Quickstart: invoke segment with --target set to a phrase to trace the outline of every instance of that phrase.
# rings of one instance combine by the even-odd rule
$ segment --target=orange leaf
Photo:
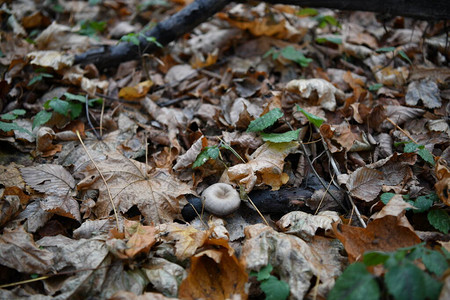
[[[137,227],[134,233],[128,241],[126,246],[128,247],[125,251],[126,255],[131,258],[140,253],[148,253],[151,247],[156,243],[155,234],[156,231],[154,226],[144,226],[137,222]]]
[[[233,295],[239,295],[241,299],[247,299],[247,295],[245,292],[245,284],[248,280],[248,276],[243,265],[237,259],[227,241],[222,239],[211,239],[204,244],[214,246],[197,254],[191,258],[191,267],[188,275],[180,285],[179,296],[180,299],[227,299],[234,298]]]
[[[148,80],[135,85],[137,86],[130,87],[126,87],[122,88],[119,92],[119,97],[123,98],[127,100],[132,100],[144,97],[148,92],[150,88],[153,84],[153,82],[149,80]]]
[[[349,261],[352,262],[362,259],[363,254],[367,251],[372,251],[376,250],[381,251],[393,251],[399,248],[411,246],[420,243],[419,237],[409,229],[400,225],[398,217],[392,216],[385,216],[368,224],[367,228],[362,228],[346,225],[334,223],[333,226],[334,231],[337,237],[343,244],[348,254]]]
[[[436,162],[436,166],[435,170],[436,176],[439,181],[435,184],[436,191],[438,196],[439,196],[440,200],[448,206],[450,206],[449,189],[450,191],[450,170],[446,163],[444,159],[438,159]]]

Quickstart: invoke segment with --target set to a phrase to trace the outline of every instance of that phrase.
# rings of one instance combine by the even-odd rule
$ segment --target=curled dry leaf
[[[267,226],[260,224],[248,226],[245,230],[245,234],[246,238],[241,253],[241,257],[248,271],[258,271],[263,267],[271,264],[280,279],[288,283],[291,293],[292,299],[304,299],[304,297],[311,287],[311,281],[314,276],[321,279],[318,285],[319,289],[333,281],[335,277],[339,276],[344,266],[337,244],[327,243],[322,240],[316,244],[316,239],[312,242],[307,243],[300,238],[295,236],[278,232]],[[318,252],[331,252],[335,254],[322,257]],[[317,247],[328,247],[320,251],[316,251]],[[323,261],[327,262],[325,265]]]
[[[450,170],[446,163],[444,159],[438,159],[436,163],[435,171],[438,181],[435,185],[436,191],[441,201],[447,205],[448,206],[450,206]]]
[[[234,299],[247,299],[247,295],[245,286],[248,280],[248,276],[245,268],[235,255],[233,249],[229,246],[228,241],[221,239],[208,239],[203,246],[205,249],[192,257],[189,271],[187,276],[180,286],[179,297],[183,299]]]
[[[299,145],[297,142],[281,143],[275,143],[267,142],[261,146],[251,155],[249,163],[236,165],[228,169],[227,173],[226,173],[230,181],[234,181],[240,185],[245,185],[246,192],[250,192],[256,184],[257,185],[266,184],[271,186],[273,190],[277,190],[288,181],[289,177],[286,173],[283,173],[284,161],[285,157],[296,150]]]
[[[145,273],[150,282],[155,289],[159,291],[165,295],[172,297],[177,297],[178,294],[179,284],[187,275],[187,273],[183,267],[179,265],[162,258],[156,257],[152,257],[150,261],[142,269]],[[158,298],[149,298],[153,300]]]
[[[323,79],[301,79],[299,80],[293,80],[287,83],[285,89],[290,92],[300,94],[300,96],[308,100],[309,103],[315,105],[320,105],[321,107],[330,111],[335,111],[337,103],[335,99],[342,100],[345,98],[345,93],[338,89],[331,83]]]
[[[173,168],[176,171],[178,171],[189,166],[190,165],[196,160],[202,149],[208,145],[208,142],[206,138],[202,135],[184,154],[179,156],[177,160],[177,162]]]
[[[297,235],[301,238],[306,241],[310,241],[315,235],[318,229],[322,229],[326,232],[332,229],[332,223],[341,222],[339,216],[337,212],[331,211],[325,211],[321,212],[317,215],[313,215],[300,211],[295,211],[287,214],[282,217],[277,223],[277,224],[284,232]]]
[[[412,231],[408,228],[401,225],[398,217],[388,215],[381,218],[377,219],[368,224],[367,228],[362,228],[336,223],[332,226],[337,237],[344,245],[345,249],[348,253],[349,261],[352,262],[362,259],[364,252],[369,251],[394,251],[399,248],[411,246],[420,243],[419,237]]]

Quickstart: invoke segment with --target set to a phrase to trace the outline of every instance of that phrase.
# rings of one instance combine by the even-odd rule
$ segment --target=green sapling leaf
[[[264,115],[250,122],[250,123],[247,129],[247,132],[256,132],[261,131],[271,126],[280,118],[284,115],[280,108],[275,108],[270,111]]]

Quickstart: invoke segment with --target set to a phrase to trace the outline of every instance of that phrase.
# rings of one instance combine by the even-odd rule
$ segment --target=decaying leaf
[[[405,100],[408,105],[415,106],[421,99],[426,108],[436,108],[442,105],[440,94],[438,86],[435,81],[427,80],[422,80],[420,81],[413,81],[408,85],[408,89],[405,98]]]
[[[229,246],[227,241],[222,239],[208,239],[203,246],[206,249],[191,257],[191,265],[187,276],[180,286],[179,297],[183,299],[228,299],[236,297],[240,299],[247,299],[247,295],[245,287],[248,277],[247,273],[243,265],[239,261],[234,254],[234,250]]]
[[[418,236],[408,228],[400,225],[397,217],[388,215],[375,220],[368,224],[367,228],[354,227],[352,226],[341,224],[334,224],[333,228],[337,237],[344,245],[349,257],[349,261],[352,262],[362,259],[364,252],[369,251],[394,251],[399,248],[412,246],[421,242]]]
[[[14,230],[9,230],[5,229],[2,235],[0,235],[0,264],[15,269],[20,272],[31,274],[35,273],[44,274],[50,271],[54,270],[54,256],[49,250],[41,249],[35,243],[31,234],[26,232],[23,227],[19,227]]]
[[[446,163],[443,159],[438,159],[436,164],[435,171],[438,181],[435,185],[436,190],[440,200],[448,206],[450,206],[450,170]]]
[[[267,142],[261,146],[251,155],[251,159],[248,163],[236,165],[228,169],[227,174],[229,180],[244,185],[247,192],[251,191],[255,185],[267,184],[271,186],[273,190],[278,190],[281,186],[287,182],[289,178],[287,174],[283,172],[284,160],[287,155],[295,151],[299,146],[298,142],[276,143]]]
[[[295,211],[287,214],[282,217],[277,223],[282,230],[287,233],[294,234],[306,241],[310,241],[315,235],[318,229],[322,229],[326,231],[332,230],[332,223],[339,222],[341,221],[337,213],[332,211],[325,211],[321,212],[317,215],[313,215],[300,211]]]
[[[378,195],[381,190],[384,181],[384,177],[382,172],[372,169],[365,167],[363,167],[358,169],[350,175],[347,183],[346,184],[348,189],[352,195],[364,201],[369,202],[375,199]]]
[[[300,94],[303,98],[307,99],[310,104],[315,105],[320,105],[321,107],[330,111],[335,111],[337,103],[336,104],[336,99],[343,100],[345,96],[343,92],[335,87],[334,85],[327,81],[323,79],[319,79],[307,79],[293,80],[287,83],[285,89],[290,92]]]
[[[183,267],[167,260],[162,258],[157,257],[153,257],[147,265],[143,269],[143,270],[151,283],[157,290],[164,294],[175,298],[178,294],[178,288],[184,278],[185,280],[187,273]]]
[[[119,153],[115,152],[111,152],[104,160],[95,162],[105,177],[114,202],[117,209],[123,213],[127,212],[132,206],[136,205],[144,217],[147,224],[153,223],[158,224],[165,222],[171,222],[174,218],[181,217],[181,209],[187,201],[182,196],[192,192],[189,186],[175,178],[167,169],[153,169],[149,166],[143,163],[127,158]],[[99,189],[99,196],[96,207],[93,208],[93,212],[99,217],[108,217],[112,209],[107,189],[98,172],[92,163],[83,168],[82,173],[87,177],[77,184],[79,188]]]
[[[318,286],[320,291],[323,287],[325,295],[333,283],[335,277],[339,276],[343,268],[343,264],[342,258],[339,254],[339,245],[317,240],[313,241],[314,246],[312,247],[300,238],[292,235],[277,232],[271,228],[260,224],[248,226],[245,230],[246,238],[242,250],[241,257],[248,271],[258,271],[263,267],[271,264],[279,278],[288,283],[291,293],[292,299],[303,299],[306,294],[311,287],[311,279],[315,276],[320,279]],[[319,254],[328,251],[328,254],[332,252],[336,255],[329,255],[323,257]],[[316,251],[317,248],[324,247],[326,244],[329,248]],[[328,261],[324,265],[323,261]]]
[[[177,162],[173,168],[176,171],[178,171],[189,166],[190,165],[195,161],[202,150],[202,148],[207,147],[208,143],[207,139],[203,136],[201,136],[191,147],[187,152],[182,155],[178,156]]]

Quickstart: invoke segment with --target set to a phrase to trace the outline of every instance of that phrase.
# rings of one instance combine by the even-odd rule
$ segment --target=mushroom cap
[[[220,216],[224,216],[230,214],[238,209],[240,205],[241,200],[239,194],[231,185],[223,183],[217,183],[210,186],[202,192],[202,197],[204,204],[205,209],[212,214]]]

